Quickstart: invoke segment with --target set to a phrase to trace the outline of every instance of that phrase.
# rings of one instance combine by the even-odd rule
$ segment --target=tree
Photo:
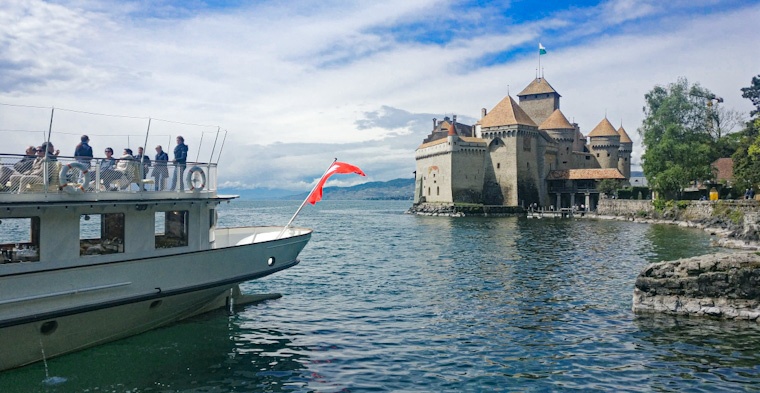
[[[713,93],[697,84],[690,85],[685,78],[679,78],[677,82],[670,84],[666,87],[656,86],[645,95],[646,105],[643,109],[646,117],[638,131],[645,149],[642,166],[645,175],[654,190],[663,195],[675,196],[692,181],[703,180],[713,177],[710,165],[715,155],[712,149],[714,117],[708,110],[713,110],[708,104],[717,98]]]
[[[753,77],[751,82],[751,86],[741,89],[742,93],[742,97],[750,99],[752,103],[756,109],[750,112],[750,116],[760,115],[760,75],[756,75],[758,76]]]
[[[755,118],[746,123],[745,129],[740,133],[741,137],[739,142],[739,146],[732,157],[734,161],[734,175],[737,186],[743,189],[753,187],[760,185],[760,75],[752,77],[751,86],[741,89],[743,98],[750,99],[756,109],[749,113]]]
[[[613,194],[619,188],[619,184],[617,180],[613,179],[603,179],[598,183],[597,188],[600,192],[609,195]]]

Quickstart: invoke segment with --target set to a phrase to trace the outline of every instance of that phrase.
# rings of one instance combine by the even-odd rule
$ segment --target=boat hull
[[[17,367],[44,359],[43,355],[49,358],[147,331],[217,307],[230,295],[239,283],[262,277],[298,264],[297,257],[310,238],[312,232],[305,230],[285,238],[186,253],[33,272],[0,277],[0,349],[0,370]]]

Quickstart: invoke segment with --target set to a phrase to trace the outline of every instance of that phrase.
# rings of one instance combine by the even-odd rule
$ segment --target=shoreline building
[[[593,210],[599,199],[598,182],[607,178],[627,182],[630,177],[632,142],[622,126],[616,130],[606,117],[585,137],[576,123],[570,123],[560,109],[560,94],[542,77],[535,79],[517,95],[519,103],[508,94],[489,111],[482,109],[480,120],[473,126],[458,123],[455,116],[441,120],[433,119],[433,130],[415,151],[416,171],[415,204],[424,203],[452,204],[457,203],[528,207],[534,204],[559,209],[583,204]]]

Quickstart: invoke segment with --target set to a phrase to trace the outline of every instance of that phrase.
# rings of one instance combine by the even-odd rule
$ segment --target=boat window
[[[182,247],[188,245],[188,211],[170,211],[166,212],[156,212],[155,221],[155,249],[163,248]]]
[[[106,213],[104,214],[84,214],[80,216],[80,255],[100,255],[124,252],[124,213]]]
[[[29,217],[27,218],[3,218],[0,222],[0,251],[2,259],[0,263],[33,262],[39,261],[39,244],[40,222],[39,217]]]

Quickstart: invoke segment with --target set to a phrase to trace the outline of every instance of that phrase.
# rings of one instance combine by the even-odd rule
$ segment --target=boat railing
[[[182,193],[186,192],[207,193],[217,191],[217,163],[188,162],[184,164],[162,161],[140,162],[135,159],[110,159],[99,158],[87,159],[59,156],[52,156],[36,158],[24,155],[2,154],[0,158],[0,195],[21,194],[71,194],[94,193],[108,195],[112,193]]]

